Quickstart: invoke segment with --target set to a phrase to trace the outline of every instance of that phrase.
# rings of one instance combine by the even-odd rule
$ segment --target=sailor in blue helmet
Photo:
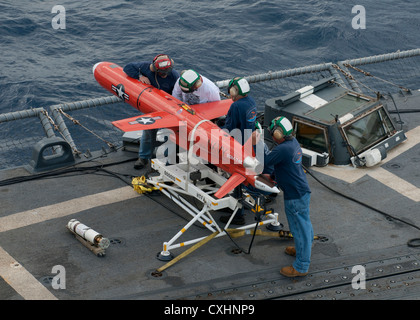
[[[273,149],[269,154],[265,156],[264,166],[268,168],[273,166],[273,171],[271,175],[283,192],[284,198],[284,207],[290,230],[293,236],[295,247],[286,247],[285,253],[296,257],[293,265],[285,267],[280,270],[281,274],[288,277],[305,276],[308,272],[314,235],[309,213],[310,197],[311,192],[302,165],[302,151],[298,142],[292,135],[293,129],[292,125],[288,119],[284,117],[278,117],[273,119],[268,129],[274,140],[277,145]]]
[[[170,94],[172,94],[173,89],[176,82],[179,77],[179,73],[173,69],[174,62],[167,54],[160,54],[154,57],[153,62],[133,62],[126,65],[123,70],[130,77],[137,79],[142,83],[149,84]],[[134,169],[140,169],[147,165],[153,154],[155,147],[157,146],[156,137],[158,129],[152,129],[150,130],[144,130],[141,138],[138,159],[134,165]]]

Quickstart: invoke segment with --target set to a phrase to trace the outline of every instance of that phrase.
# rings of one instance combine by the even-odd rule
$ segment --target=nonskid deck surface
[[[184,226],[190,217],[166,197],[140,195],[110,172],[132,176],[142,175],[146,172],[133,170],[134,153],[119,151],[83,165],[100,167],[104,164],[119,163],[105,167],[109,172],[91,170],[8,185],[0,186],[0,299],[17,299],[415,299],[420,297],[420,248],[406,246],[409,239],[420,238],[420,231],[402,222],[390,219],[373,210],[333,192],[308,175],[308,180],[312,191],[311,216],[315,234],[324,236],[323,241],[314,241],[311,266],[308,277],[289,279],[279,274],[279,268],[293,263],[293,258],[284,254],[284,248],[294,242],[274,237],[256,236],[250,254],[239,251],[228,237],[214,239],[156,276],[154,271],[166,263],[156,259],[156,254],[162,250],[162,243],[168,240]],[[414,225],[420,225],[419,212],[420,180],[419,113],[402,116],[408,140],[394,150],[376,169],[329,166],[309,169],[315,177],[333,189]],[[65,227],[69,219],[77,219],[109,238],[112,242],[104,257],[97,257],[79,242]],[[353,266],[362,265],[366,271],[366,289],[355,290],[352,286],[354,277]],[[183,236],[183,240],[209,235],[209,230],[195,224]],[[52,269],[58,266],[65,270],[65,288],[53,288],[53,279],[60,273]],[[0,171],[0,180],[29,174],[22,168]],[[280,195],[272,205],[280,215],[280,220],[288,230],[283,208],[283,201]],[[234,239],[243,250],[247,252],[251,239],[250,235]],[[251,224],[254,220],[253,213],[246,210],[246,221]],[[175,257],[184,251],[187,247],[172,250]],[[221,214],[216,212],[214,216],[217,220]],[[130,181],[125,175],[122,180]]]

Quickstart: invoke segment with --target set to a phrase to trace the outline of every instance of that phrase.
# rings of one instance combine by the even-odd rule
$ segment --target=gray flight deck
[[[293,258],[284,254],[284,248],[292,244],[292,240],[256,235],[250,254],[239,251],[228,237],[214,239],[159,274],[153,272],[166,263],[155,258],[162,249],[162,243],[168,240],[186,224],[187,214],[162,195],[140,195],[110,172],[129,176],[141,175],[144,171],[133,170],[134,153],[119,151],[80,165],[88,170],[2,186],[0,190],[1,215],[0,220],[0,239],[2,250],[17,263],[9,266],[14,272],[28,273],[43,286],[35,286],[32,294],[43,297],[43,287],[58,299],[416,299],[420,298],[420,249],[406,245],[409,240],[420,237],[420,231],[399,221],[391,220],[377,212],[331,191],[308,174],[308,180],[312,191],[311,216],[315,234],[324,236],[315,242],[309,276],[290,280],[280,275],[279,268],[292,263]],[[380,165],[379,169],[396,176],[412,185],[411,198],[377,180],[369,171],[378,169],[328,166],[309,170],[311,174],[333,189],[410,223],[419,225],[420,173],[420,148],[412,139],[419,139],[415,131],[420,119],[419,114],[410,114],[409,118],[403,117],[408,140],[394,150],[403,152]],[[79,242],[66,228],[67,222],[74,217],[109,238],[112,242],[104,257],[97,257]],[[26,299],[23,283],[0,279],[0,299]],[[366,267],[366,289],[352,289],[352,279],[357,275],[351,271],[356,264]],[[57,265],[65,267],[65,289],[53,289],[52,284],[52,268]],[[24,168],[0,171],[1,180],[29,175]],[[209,231],[197,225],[184,234],[185,240],[208,235]],[[272,205],[280,215],[280,220],[288,230],[284,212],[281,194]],[[350,184],[339,172],[354,173],[364,169],[365,174]],[[248,251],[251,235],[233,239],[244,251]],[[254,218],[252,212],[246,211],[247,222],[252,223]],[[172,250],[176,256],[186,249],[181,248]],[[94,169],[101,166],[108,172]],[[6,268],[3,257],[1,268]],[[411,141],[411,148],[404,146]],[[221,213],[214,213],[216,219]]]

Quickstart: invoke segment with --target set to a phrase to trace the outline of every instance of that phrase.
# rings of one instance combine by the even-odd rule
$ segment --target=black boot
[[[148,159],[137,158],[139,159],[135,162],[134,167],[134,169],[138,169],[137,170],[141,169],[146,166],[149,162]]]

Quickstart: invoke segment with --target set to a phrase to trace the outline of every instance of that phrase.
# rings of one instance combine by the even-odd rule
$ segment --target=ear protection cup
[[[152,62],[152,64],[151,68],[153,72],[156,72],[157,71],[156,62],[159,57],[163,55],[164,54],[160,54],[156,56],[155,56]]]
[[[273,138],[275,138],[277,140],[281,140],[284,136],[281,130],[277,129],[272,133]]]
[[[239,92],[236,86],[231,86],[228,91],[229,91],[229,93],[232,97],[236,97],[237,96]]]

